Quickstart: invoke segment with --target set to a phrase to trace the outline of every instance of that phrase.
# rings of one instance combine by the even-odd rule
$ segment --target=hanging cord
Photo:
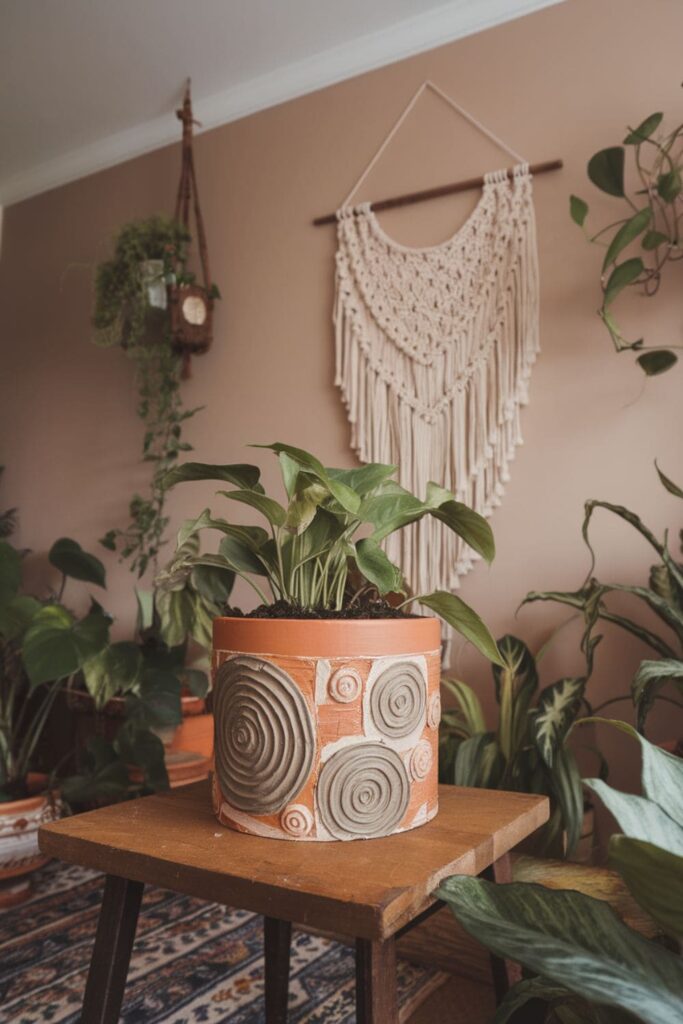
[[[526,164],[525,159],[482,123],[431,81],[427,80],[420,86],[395,123],[341,205],[341,209],[347,207],[350,200],[379,160],[394,137],[414,107],[425,90],[430,89],[440,97],[458,113],[495,144],[506,152],[521,164]]]

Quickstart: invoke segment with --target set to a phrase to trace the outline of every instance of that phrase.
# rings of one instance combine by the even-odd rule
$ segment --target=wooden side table
[[[546,821],[550,812],[545,796],[440,786],[440,812],[433,821],[413,831],[376,840],[331,843],[289,842],[244,835],[219,827],[211,812],[208,782],[204,781],[166,793],[100,809],[45,826],[39,832],[40,850],[52,857],[105,872],[107,877],[82,1011],[81,1024],[117,1024],[144,886],[150,884],[265,916],[265,996],[267,1024],[286,1024],[291,922],[356,937],[357,1024],[397,1024],[395,939],[440,906],[432,894],[444,876],[483,873],[503,882],[508,851]],[[506,980],[503,965],[493,964],[496,989],[503,992]]]

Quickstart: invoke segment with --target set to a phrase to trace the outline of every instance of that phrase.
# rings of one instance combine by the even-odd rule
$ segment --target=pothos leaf
[[[400,569],[393,564],[377,542],[370,538],[364,538],[355,543],[355,557],[359,570],[368,581],[375,586],[381,595],[394,592],[400,591],[402,586],[402,575]]]

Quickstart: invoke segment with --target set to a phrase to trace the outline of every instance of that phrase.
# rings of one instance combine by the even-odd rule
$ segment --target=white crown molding
[[[444,5],[312,56],[243,82],[223,92],[194,100],[195,112],[205,131],[358,75],[559,3],[565,0],[453,0]],[[0,182],[0,203],[6,206],[115,165],[177,141],[178,131],[175,117],[164,115],[68,152]]]

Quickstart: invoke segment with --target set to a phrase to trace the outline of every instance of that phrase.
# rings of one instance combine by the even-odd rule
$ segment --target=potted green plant
[[[61,805],[54,780],[37,770],[36,758],[52,706],[61,690],[107,644],[110,620],[95,600],[82,618],[74,615],[62,601],[67,577],[103,587],[105,581],[103,564],[67,537],[57,541],[50,550],[49,561],[63,576],[59,591],[41,599],[22,592],[22,553],[7,540],[14,520],[10,512],[2,517],[0,555],[0,906],[18,902],[30,894],[30,874],[46,861],[38,852],[37,832],[40,825],[59,816]]]
[[[532,999],[546,1004],[553,1021],[592,1024],[638,1020],[651,1024],[679,1024],[683,1002],[683,964],[676,950],[683,931],[683,761],[657,748],[624,722],[609,722],[639,741],[642,757],[642,796],[623,793],[594,778],[584,783],[603,801],[616,820],[621,831],[610,839],[609,861],[639,905],[656,923],[663,939],[650,941],[626,926],[608,904],[577,891],[555,891],[533,883],[494,885],[476,877],[454,876],[443,881],[434,895],[446,901],[463,927],[496,954],[522,963],[530,974],[511,988],[496,1013],[496,1024],[513,1019],[544,1019],[528,1005]]]
[[[437,742],[440,713],[440,630],[437,618],[409,615],[410,605],[420,605],[438,615],[497,663],[500,659],[493,637],[476,613],[458,597],[446,592],[405,596],[401,570],[388,559],[380,544],[389,534],[432,515],[490,561],[495,552],[488,523],[435,483],[422,501],[396,483],[394,466],[370,464],[354,470],[331,469],[300,448],[276,444],[263,446],[278,455],[284,485],[285,503],[265,494],[257,466],[188,463],[170,471],[165,484],[211,479],[232,486],[220,492],[227,500],[257,510],[267,526],[235,525],[206,511],[180,528],[176,565],[157,579],[160,587],[173,587],[200,566],[226,568],[250,583],[261,604],[247,617],[231,611],[214,622],[214,691],[216,769],[213,781],[214,809],[221,823],[240,830],[284,839],[331,840],[385,835],[421,825],[437,813]],[[208,529],[223,534],[217,554],[187,554],[186,542]],[[384,598],[392,594],[399,595],[392,606]]]
[[[653,296],[658,291],[665,267],[683,258],[680,234],[681,205],[683,201],[683,126],[679,124],[672,130],[662,129],[663,113],[657,112],[645,118],[635,129],[629,128],[621,146],[607,147],[594,154],[586,165],[589,179],[602,192],[621,201],[621,209],[610,223],[589,237],[590,242],[605,248],[600,277],[602,300],[598,313],[608,331],[617,352],[638,352],[637,363],[649,377],[667,371],[677,362],[676,344],[665,348],[646,346],[642,338],[632,341],[625,338],[613,312],[614,301],[627,289],[638,289],[644,296]],[[589,207],[583,199],[572,194],[570,198],[570,216],[584,230]],[[635,188],[628,189],[625,177],[627,154],[632,167]]]
[[[562,678],[541,689],[538,664],[543,651],[534,657],[522,639],[507,635],[496,641],[503,665],[492,665],[498,719],[493,729],[488,728],[481,702],[472,687],[457,679],[443,679],[443,685],[452,698],[452,705],[443,712],[440,736],[440,782],[458,785],[546,794],[550,798],[551,812],[549,822],[533,836],[527,848],[545,856],[585,856],[579,845],[591,847],[592,821],[584,800],[582,783],[574,752],[567,739],[577,718],[591,710],[585,696],[587,682],[590,676],[595,643],[590,636],[586,638],[586,671],[581,675]]]

